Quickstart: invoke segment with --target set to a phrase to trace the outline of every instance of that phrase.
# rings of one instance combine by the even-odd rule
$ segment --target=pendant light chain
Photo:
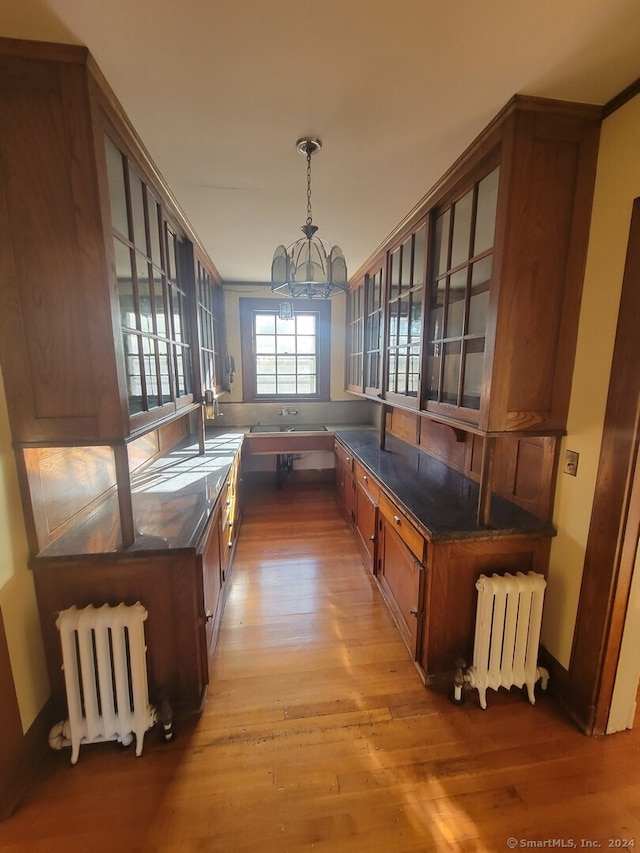
[[[309,147],[307,149],[307,215],[306,224],[311,226],[312,222],[311,193],[311,151]]]

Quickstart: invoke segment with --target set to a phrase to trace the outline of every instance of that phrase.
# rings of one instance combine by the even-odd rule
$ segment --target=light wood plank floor
[[[488,693],[488,709],[482,712],[473,693],[462,708],[454,707],[442,693],[424,689],[328,488],[290,486],[278,492],[253,492],[247,505],[205,711],[199,718],[178,723],[175,742],[163,745],[153,731],[147,734],[142,758],[113,744],[83,746],[77,766],[69,765],[69,751],[51,752],[36,784],[16,814],[0,826],[0,851],[224,851],[228,853],[282,853],[302,851],[397,853],[404,851],[499,851],[541,840],[549,846],[582,848],[596,841],[605,849],[621,849],[624,838],[640,845],[640,734],[638,730],[598,739],[586,738],[557,710],[550,696],[541,695],[533,708],[520,691]]]

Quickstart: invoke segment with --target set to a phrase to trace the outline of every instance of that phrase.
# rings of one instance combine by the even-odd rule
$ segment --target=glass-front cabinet
[[[346,386],[348,390],[376,398],[381,397],[382,385],[384,310],[385,256],[382,257],[349,291],[347,297],[347,349]]]
[[[492,269],[499,173],[497,166],[453,200],[438,207],[432,214],[433,233],[428,291],[428,333],[426,337],[426,376],[424,385],[425,409],[451,410],[458,417],[478,419],[472,414],[480,409],[489,300]]]
[[[383,299],[384,295],[385,268],[384,263],[380,262],[365,277],[365,300],[364,361],[364,391],[367,395],[379,397],[382,389],[383,340],[384,303]]]
[[[362,270],[372,270],[358,285],[365,290],[358,305],[358,351],[351,350],[350,389],[459,427],[488,434],[516,433],[543,434],[565,430],[576,337],[600,119],[594,107],[516,95],[424,197]],[[382,313],[369,308],[367,285],[381,283]],[[377,360],[384,365],[380,392],[366,372]],[[378,318],[384,326],[381,351],[375,345]]]
[[[421,374],[421,353],[426,251],[426,223],[424,222],[388,254],[388,271],[386,355],[387,356],[385,398],[391,400],[400,398],[403,403],[417,407],[419,403],[419,386]]]
[[[365,282],[363,278],[356,286],[351,288],[347,294],[346,339],[346,386],[348,390],[361,394],[363,390],[363,366]]]

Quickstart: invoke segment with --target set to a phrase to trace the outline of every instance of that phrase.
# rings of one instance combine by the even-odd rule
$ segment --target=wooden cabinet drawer
[[[379,506],[382,513],[414,555],[422,562],[424,559],[425,541],[423,536],[413,524],[408,517],[382,490],[379,495]]]
[[[350,471],[353,467],[353,458],[352,456],[343,445],[336,441],[335,444],[335,454]]]
[[[377,503],[380,495],[380,489],[377,481],[367,470],[363,465],[354,459],[353,464],[354,475],[357,481],[375,503]]]

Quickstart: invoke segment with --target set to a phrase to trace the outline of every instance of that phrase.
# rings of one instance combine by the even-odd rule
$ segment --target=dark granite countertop
[[[368,468],[371,472],[397,499],[400,504],[418,523],[432,541],[440,541],[513,535],[554,536],[554,527],[496,494],[492,494],[490,523],[487,527],[477,522],[479,485],[441,462],[391,436],[387,436],[388,450],[380,450],[378,430],[339,430],[334,433],[349,449],[352,455]]]

